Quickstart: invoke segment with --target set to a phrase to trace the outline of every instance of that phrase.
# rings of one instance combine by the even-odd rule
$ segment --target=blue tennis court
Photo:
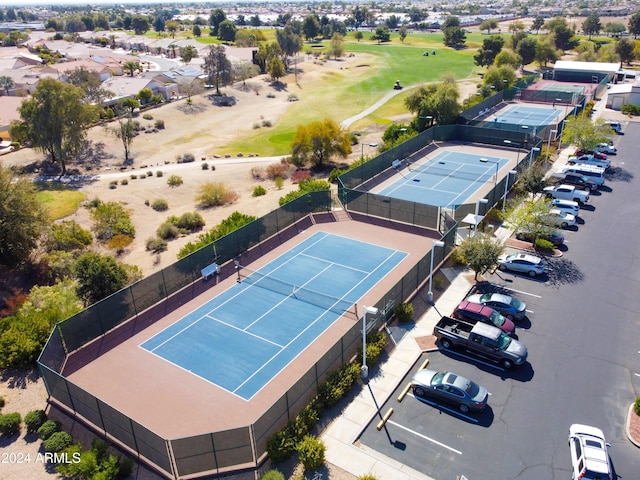
[[[557,122],[560,115],[564,112],[566,107],[562,105],[552,108],[535,107],[518,104],[519,105],[512,105],[496,114],[492,121],[488,121],[484,128],[493,128],[501,123],[505,123],[519,125],[524,125],[534,127],[546,126]]]
[[[407,253],[323,232],[318,232],[257,271],[252,273],[244,267],[240,269],[239,282],[143,343],[141,347],[165,360],[247,400],[253,396],[310,344],[347,311],[355,313],[355,304],[374,286],[406,257]]]
[[[497,171],[509,162],[510,159],[445,150],[423,164],[410,166],[408,170],[403,170],[399,179],[376,194],[419,203],[444,207],[465,203],[475,192],[487,182],[494,180]]]

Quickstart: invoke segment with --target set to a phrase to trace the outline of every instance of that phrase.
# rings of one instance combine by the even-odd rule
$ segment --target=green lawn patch
[[[77,190],[67,188],[61,185],[46,183],[48,184],[38,184],[37,187],[36,197],[44,206],[51,220],[56,220],[64,218],[71,215],[76,212],[80,205],[86,198],[86,194]]]

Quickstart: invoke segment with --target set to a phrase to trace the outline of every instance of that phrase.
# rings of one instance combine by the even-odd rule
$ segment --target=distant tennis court
[[[403,170],[399,179],[375,194],[409,201],[443,207],[457,205],[467,202],[484,184],[493,180],[500,168],[508,164],[509,159],[505,158],[459,152],[445,149],[435,157],[424,163],[413,165]]]
[[[502,123],[526,126],[534,128],[547,126],[558,122],[559,119],[565,112],[567,106],[559,104],[554,107],[536,107],[519,105],[512,105],[498,113],[483,126],[486,128],[499,128]]]
[[[143,343],[141,347],[165,360],[247,400],[253,396],[310,344],[346,312],[355,313],[355,303],[406,257],[408,253],[324,232],[318,232],[255,272],[243,267],[239,270],[239,282]]]

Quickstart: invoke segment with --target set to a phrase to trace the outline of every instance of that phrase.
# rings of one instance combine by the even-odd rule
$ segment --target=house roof
[[[634,85],[630,83],[626,83],[624,84],[615,84],[610,87],[607,92],[608,95],[617,94],[621,94],[630,93],[633,89]]]
[[[584,62],[560,60],[554,64],[554,70],[584,71],[591,72],[595,72],[616,73],[620,68],[620,63],[590,62]]]
[[[22,102],[25,98],[24,97],[8,96],[0,96],[0,127],[7,126],[13,121],[21,119],[18,110],[21,106]]]

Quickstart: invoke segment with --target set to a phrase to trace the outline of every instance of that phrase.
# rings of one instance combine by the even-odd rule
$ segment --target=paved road
[[[430,353],[430,368],[453,370],[478,381],[491,390],[490,409],[481,415],[466,418],[458,413],[423,404],[413,397],[397,402],[395,393],[381,411],[393,407],[395,411],[386,430],[378,432],[372,424],[361,437],[362,443],[439,480],[453,479],[462,474],[473,480],[516,479],[520,480],[565,479],[571,477],[567,436],[570,423],[587,423],[602,428],[612,446],[610,452],[619,479],[637,478],[640,451],[626,438],[625,424],[628,407],[640,393],[640,204],[637,199],[640,170],[634,139],[640,135],[640,124],[625,126],[626,135],[618,137],[619,156],[612,158],[615,168],[608,180],[608,189],[591,198],[591,206],[581,211],[583,220],[576,231],[565,231],[567,247],[564,257],[550,261],[550,274],[537,281],[498,271],[490,281],[517,290],[532,311],[517,333],[529,349],[529,366],[510,372],[450,353]]]

